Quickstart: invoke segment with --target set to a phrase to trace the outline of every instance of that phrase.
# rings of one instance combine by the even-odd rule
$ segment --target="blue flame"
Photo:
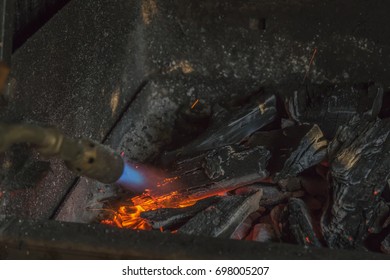
[[[147,187],[146,184],[146,179],[139,169],[138,171],[136,168],[125,162],[123,171],[121,176],[116,183],[123,186],[133,190],[136,191],[142,191]]]

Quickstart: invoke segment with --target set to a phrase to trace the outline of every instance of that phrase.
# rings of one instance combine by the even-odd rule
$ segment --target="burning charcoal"
[[[235,113],[232,118],[230,113],[225,115],[229,117],[228,119],[220,120],[215,125],[210,127],[203,135],[189,145],[177,151],[171,152],[175,154],[188,155],[192,155],[200,152],[218,148],[229,145],[237,144],[258,130],[269,124],[275,120],[277,115],[276,104],[276,99],[275,95],[265,95],[259,103],[254,104]]]
[[[344,125],[350,121],[357,114],[369,116],[373,120],[379,113],[382,105],[383,93],[383,89],[380,85],[374,84],[359,84],[352,87],[341,88],[337,86],[333,86],[328,84],[321,85],[312,85],[306,86],[300,90],[294,92],[293,97],[287,100],[287,104],[289,113],[292,118],[299,123],[314,123],[319,125],[325,136],[329,139],[333,138],[339,126]]]
[[[388,234],[386,238],[382,241],[381,246],[381,250],[383,253],[390,254],[390,234]]]
[[[198,201],[193,205],[188,207],[180,208],[162,208],[155,210],[144,212],[141,213],[141,217],[147,220],[153,229],[159,229],[161,228],[166,229],[170,229],[182,224],[187,221],[199,212],[203,210],[213,204],[219,201],[220,197],[214,196]]]
[[[295,127],[289,127],[282,130],[266,132],[259,132],[254,134],[248,141],[248,146],[252,147],[261,146],[266,147],[272,155],[267,168],[271,174],[276,174],[275,180],[279,181],[290,177],[294,177],[299,173],[310,167],[315,165],[322,161],[326,154],[327,141],[323,138],[323,134],[317,125],[302,125]]]
[[[332,248],[346,248],[359,246],[365,239],[383,212],[383,203],[380,203],[382,193],[390,176],[390,119],[378,120],[371,122],[355,116],[348,125],[340,128],[335,138],[329,146],[331,186],[331,196],[328,209],[322,220],[322,228],[327,244]]]
[[[270,155],[269,151],[262,147],[255,147],[251,149],[245,150],[241,147],[226,146],[215,150],[212,150],[206,154],[180,161],[173,168],[175,171],[170,175],[180,177],[181,187],[175,188],[175,190],[189,197],[193,198],[202,197],[229,191],[245,185],[260,181],[268,175],[266,167]],[[162,191],[167,191],[165,187]]]
[[[276,240],[276,236],[272,225],[263,223],[261,223],[256,225],[255,225],[253,229],[252,238],[253,241],[264,242],[268,242]]]
[[[291,198],[287,206],[287,210],[286,213],[287,217],[288,232],[284,231],[283,234],[291,233],[293,238],[292,242],[308,246],[321,247],[321,244],[317,237],[313,228],[311,217],[305,204],[301,199]]]
[[[263,193],[259,191],[252,194],[244,196],[227,196],[222,198],[218,203],[213,206],[211,206],[199,213],[178,230],[179,233],[184,233],[194,235],[198,235],[216,237],[230,237],[232,234],[242,221],[259,208],[259,202]]]
[[[238,226],[230,237],[232,239],[241,240],[245,238],[251,230],[253,225],[256,220],[260,218],[262,214],[260,211],[256,211],[248,216],[242,223]]]

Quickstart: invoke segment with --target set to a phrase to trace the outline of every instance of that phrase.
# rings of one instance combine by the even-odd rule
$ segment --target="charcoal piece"
[[[377,222],[378,218],[381,214],[383,205],[380,201],[382,193],[390,176],[390,119],[371,121],[355,116],[348,125],[341,127],[329,147],[330,165],[330,180],[331,194],[328,208],[322,219],[321,227],[328,246],[332,248],[351,248],[360,246]]]
[[[268,150],[262,147],[255,147],[251,149],[244,150],[243,147],[231,146],[227,146],[218,149],[212,150],[205,154],[200,155],[180,161],[171,168],[175,171],[169,172],[172,177],[180,177],[180,186],[175,186],[175,190],[188,197],[193,198],[204,197],[232,190],[242,186],[258,182],[268,176],[266,168],[270,154]],[[170,189],[164,187],[162,190],[152,190],[158,195],[159,191],[166,191]]]
[[[243,220],[235,230],[230,237],[232,239],[241,240],[245,238],[249,233],[251,230],[253,226],[254,222],[260,218],[262,214],[261,211],[256,211],[248,216],[245,220]]]
[[[250,147],[260,146],[265,147],[270,151],[272,155],[267,168],[271,175],[276,175],[274,180],[279,181],[290,177],[294,177],[299,173],[312,166],[316,165],[324,159],[326,154],[327,141],[325,140],[321,131],[317,125],[301,125],[296,127],[289,127],[282,130],[266,132],[260,132],[256,133],[249,138],[247,145]]]
[[[237,151],[233,146],[226,146],[219,149],[209,152],[205,157],[203,166],[206,174],[212,181],[219,181],[225,178],[236,177],[236,173],[240,174],[242,169],[245,168],[245,173],[258,173],[261,178],[264,178],[268,176],[266,169],[269,151],[261,147],[256,147],[249,150]]]
[[[256,183],[236,189],[234,192],[236,195],[244,194],[256,191],[261,190],[263,194],[260,203],[260,207],[268,207],[276,205],[281,203],[287,200],[292,197],[298,197],[304,194],[298,191],[294,192],[288,192],[282,191],[274,185],[268,185],[260,183]]]
[[[297,198],[293,198],[289,200],[286,211],[287,226],[289,230],[283,231],[283,235],[289,234],[287,241],[292,237],[293,242],[301,245],[317,247],[321,247],[321,244],[315,233],[312,223],[312,220],[309,212],[303,200]]]
[[[199,212],[203,210],[213,204],[218,202],[221,198],[217,196],[213,196],[202,200],[197,201],[194,205],[188,207],[180,208],[162,208],[155,210],[145,212],[141,213],[141,217],[147,220],[148,224],[152,226],[153,229],[159,229],[161,228],[166,229],[170,229],[182,224],[194,216]]]
[[[282,170],[276,174],[275,179],[277,181],[281,179],[285,179],[289,177],[295,176],[306,169],[319,163],[325,158],[326,154],[327,141],[323,137],[323,135],[320,129],[317,125],[314,125],[302,139],[299,144],[297,148],[293,150],[285,162]]]
[[[248,216],[259,208],[259,202],[263,193],[259,191],[252,194],[239,196],[228,196],[224,197],[215,205],[211,206],[199,213],[178,230],[179,233],[215,237],[230,237],[242,221],[246,219]]]
[[[383,253],[390,254],[390,234],[388,234],[386,238],[381,242],[381,250]]]
[[[259,223],[261,224],[258,224],[253,227],[252,238],[253,241],[262,242],[268,242],[275,241],[276,239],[276,234],[275,234],[273,226],[269,224],[263,223]]]
[[[171,154],[182,155],[192,155],[200,152],[218,148],[229,145],[237,144],[258,130],[269,124],[275,120],[277,115],[276,102],[276,95],[266,94],[260,101],[241,109],[232,115],[232,113],[224,115],[228,117],[228,118],[219,121],[204,132],[204,134],[188,145],[176,151],[169,153]]]
[[[339,126],[344,125],[350,121],[355,115],[363,115],[374,120],[381,110],[383,95],[383,89],[381,85],[370,83],[362,84],[358,84],[351,87],[342,87],[331,85],[325,83],[321,85],[307,85],[299,90],[294,92],[292,97],[287,99],[287,107],[291,118],[300,123],[314,123],[319,125],[325,136],[329,139],[333,138]]]

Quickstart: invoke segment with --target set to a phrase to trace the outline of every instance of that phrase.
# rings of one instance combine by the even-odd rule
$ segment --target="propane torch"
[[[86,138],[76,139],[67,137],[58,130],[54,128],[46,128],[38,126],[25,124],[0,124],[0,153],[4,152],[10,148],[13,144],[24,143],[31,144],[41,154],[47,157],[58,157],[64,160],[66,166],[72,171],[76,173],[80,176],[84,176],[106,184],[118,184],[137,192],[142,192],[149,184],[141,169],[138,169],[134,166],[124,161],[124,159],[109,148],[101,144]]]

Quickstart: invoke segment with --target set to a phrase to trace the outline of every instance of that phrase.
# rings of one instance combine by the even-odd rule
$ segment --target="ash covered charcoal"
[[[245,185],[260,181],[269,175],[266,168],[270,154],[268,150],[262,147],[256,147],[245,150],[241,147],[233,146],[224,147],[212,150],[207,153],[178,162],[172,169],[171,176],[176,176],[180,177],[181,186],[176,190],[185,195],[191,197],[197,197],[206,196],[215,193],[232,190]]]
[[[258,130],[273,122],[277,118],[276,99],[276,95],[265,94],[260,101],[240,109],[232,117],[232,113],[220,114],[216,114],[215,118],[220,118],[197,139],[188,145],[176,151],[170,153],[168,154],[185,155],[192,155],[204,151],[215,149],[229,145],[238,144],[246,138]]]
[[[282,130],[267,132],[260,132],[256,133],[249,139],[248,144],[251,147],[262,146],[267,148],[271,154],[271,158],[267,167],[271,175],[275,175],[275,180],[277,181],[293,177],[306,169],[319,163],[325,158],[326,154],[327,141],[325,140],[321,131],[317,125],[301,125],[296,127],[289,127]]]
[[[178,232],[193,235],[197,235],[215,237],[230,237],[243,220],[245,220],[248,216],[259,208],[259,202],[263,193],[259,191],[248,195],[239,195],[223,197],[218,203],[200,212],[179,229]]]
[[[388,208],[382,201],[381,196],[390,175],[390,119],[371,121],[356,116],[352,119],[349,124],[340,128],[333,141],[329,144],[330,168],[330,177],[331,195],[328,208],[323,217],[321,225],[325,239],[330,248],[349,248],[358,247],[366,238],[369,233],[379,231],[378,222],[384,214]]]
[[[253,241],[264,242],[268,242],[275,241],[276,239],[276,235],[275,233],[272,225],[264,223],[260,223],[258,224],[257,224],[253,227],[252,238]]]
[[[150,224],[153,229],[161,229],[159,228],[167,229],[171,229],[187,221],[201,211],[213,204],[218,202],[221,198],[217,196],[213,196],[202,200],[197,201],[194,205],[188,207],[180,208],[162,208],[155,210],[144,212],[141,213],[141,217],[147,220],[148,224]]]
[[[312,224],[312,219],[306,205],[303,200],[297,198],[291,198],[288,203],[285,213],[284,211],[283,227],[282,238],[288,241],[302,245],[308,246],[321,247],[321,243],[317,237]]]
[[[329,139],[333,138],[339,126],[346,124],[356,115],[364,115],[373,119],[378,115],[381,109],[383,96],[383,89],[381,85],[370,83],[362,84],[358,84],[351,87],[340,87],[325,83],[320,85],[307,85],[299,90],[294,92],[292,97],[287,100],[287,107],[291,118],[300,123],[314,123],[319,125],[325,136]]]

